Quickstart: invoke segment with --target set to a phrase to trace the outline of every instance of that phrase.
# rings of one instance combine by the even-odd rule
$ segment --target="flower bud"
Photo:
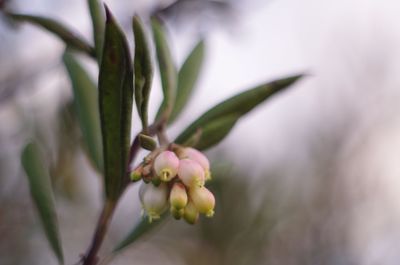
[[[186,205],[188,201],[188,198],[186,190],[183,184],[181,183],[174,183],[174,184],[171,190],[169,200],[172,208],[174,208],[178,210],[181,209],[183,209]]]
[[[157,177],[153,177],[151,180],[152,184],[157,187],[162,183],[160,179]]]
[[[199,212],[195,206],[192,201],[189,201],[185,208],[184,209],[184,214],[183,216],[186,222],[190,224],[195,224],[197,221],[199,217]]]
[[[183,207],[182,209],[177,209],[173,207],[171,207],[170,210],[172,216],[177,220],[181,219],[182,218],[184,214],[184,211]]]
[[[154,169],[157,175],[158,176],[159,176],[161,180],[165,182],[169,181],[176,176],[179,166],[179,160],[177,156],[173,152],[169,151],[162,151],[156,158],[154,162]]]
[[[142,133],[140,133],[138,138],[140,143],[141,147],[147,150],[152,151],[155,149],[156,149],[157,145],[156,141],[150,136],[146,135]]]
[[[209,161],[205,155],[203,153],[196,149],[189,147],[183,149],[181,154],[180,155],[181,158],[187,158],[196,162],[202,167],[205,173],[205,179],[207,180],[211,179],[210,169],[210,165]]]
[[[204,214],[208,217],[212,217],[214,215],[215,199],[214,195],[206,188],[204,187],[200,187],[198,188],[194,188],[189,190],[189,195],[195,206],[200,213]]]
[[[180,161],[180,163],[178,173],[179,178],[180,178],[185,185],[190,188],[193,187],[200,187],[204,186],[205,178],[205,176],[203,168],[196,162],[189,159],[184,159]]]
[[[142,174],[143,168],[144,167],[140,166],[134,170],[130,173],[130,179],[134,182],[138,181],[142,178]]]
[[[162,183],[157,187],[151,184],[142,184],[139,190],[139,195],[142,206],[145,213],[148,217],[150,223],[153,220],[159,219],[161,214],[166,210],[168,203],[167,197],[168,195],[168,189],[166,184]]]

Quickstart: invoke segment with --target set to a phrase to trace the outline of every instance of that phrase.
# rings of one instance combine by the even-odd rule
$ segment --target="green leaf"
[[[146,131],[148,126],[148,105],[152,82],[153,76],[153,68],[149,49],[149,45],[147,40],[144,26],[139,17],[136,14],[133,18],[133,30],[135,41],[135,56],[134,60],[135,82],[135,97],[136,105],[140,118],[141,118],[143,130]]]
[[[203,39],[197,44],[188,56],[181,68],[178,75],[178,84],[175,102],[169,121],[170,124],[178,117],[187,104],[193,92],[203,63],[204,57],[204,49],[205,47]]]
[[[106,6],[106,17],[105,40],[99,77],[99,100],[103,145],[106,197],[112,201],[117,200],[123,190],[126,186],[128,178],[127,176],[128,156],[130,145],[131,123],[131,117],[133,94],[133,71],[131,63],[131,58],[128,45],[124,34]]]
[[[158,19],[154,18],[152,20],[153,37],[154,39],[159,68],[163,92],[163,100],[157,114],[157,120],[161,119],[165,119],[167,120],[171,113],[174,103],[176,94],[177,84],[177,71],[173,61],[170,49],[168,45],[163,26],[161,24]]]
[[[101,172],[103,171],[103,164],[100,119],[98,103],[98,93],[97,88],[93,81],[90,79],[89,75],[69,51],[65,51],[63,58],[63,61],[68,72],[72,84],[74,96],[74,106],[83,136],[83,137],[89,156],[97,169]]]
[[[68,47],[81,51],[95,58],[95,51],[93,47],[89,44],[80,36],[75,33],[59,22],[49,18],[37,16],[21,14],[11,13],[6,13],[9,17],[15,20],[19,21],[28,22],[36,25],[41,27],[54,34],[64,41]]]
[[[133,228],[123,240],[115,247],[113,251],[114,253],[118,252],[122,250],[133,243],[138,239],[147,233],[158,227],[161,224],[167,219],[168,213],[164,213],[159,219],[150,223],[147,219],[143,218],[140,219]]]
[[[213,146],[223,140],[229,133],[236,123],[241,116],[237,114],[231,114],[216,119],[212,121],[201,127],[200,132],[200,137],[192,146],[199,150],[204,150]],[[191,143],[185,143],[184,146],[189,146]]]
[[[60,264],[63,264],[63,256],[58,228],[58,222],[56,213],[54,197],[52,189],[50,177],[47,169],[45,168],[42,154],[37,143],[35,142],[31,142],[24,147],[21,158],[23,167],[27,175],[29,183],[30,191],[33,201],[37,208],[41,222],[50,245],[56,256]]]
[[[224,101],[210,109],[190,125],[176,138],[175,142],[181,144],[185,143],[194,134],[200,129],[221,118],[231,115],[238,115],[239,118],[247,113],[274,94],[286,88],[294,83],[302,77],[302,74],[293,76],[277,80],[261,85],[238,94]]]
[[[105,23],[105,19],[102,7],[99,2],[98,0],[88,0],[88,4],[92,22],[93,32],[93,37],[95,45],[96,55],[99,64],[101,63],[101,59],[103,47],[104,37]]]

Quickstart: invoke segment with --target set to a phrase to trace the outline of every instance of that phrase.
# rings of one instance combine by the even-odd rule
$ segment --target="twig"
[[[98,261],[97,254],[103,241],[113,214],[114,210],[115,210],[116,202],[112,201],[106,201],[98,221],[97,225],[91,245],[83,261],[83,265],[96,265]]]
[[[117,204],[118,200],[113,201],[106,201],[104,204],[103,209],[99,218],[95,232],[92,241],[91,245],[88,250],[87,253],[82,261],[84,265],[94,265],[98,264],[98,259],[97,254],[101,246],[108,229],[109,224],[113,215],[113,213]],[[126,179],[125,188],[129,182],[129,177],[130,165],[135,158],[138,152],[140,147],[139,138],[139,134],[137,134],[133,141],[129,151],[129,156],[127,166]],[[164,118],[148,127],[147,134],[152,136],[158,133],[162,130],[165,123]]]

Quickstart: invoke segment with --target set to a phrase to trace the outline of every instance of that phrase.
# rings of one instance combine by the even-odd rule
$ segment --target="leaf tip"
[[[204,36],[201,36],[199,43],[198,41],[198,46],[204,48],[206,45],[206,41]]]
[[[271,84],[272,86],[278,88],[276,89],[280,90],[292,85],[304,77],[308,75],[307,74],[299,73],[301,74],[296,74],[291,76],[282,78],[274,81]]]
[[[132,19],[132,22],[134,26],[134,31],[135,29],[135,27],[143,27],[142,23],[143,25],[143,23],[140,17],[137,13],[135,13]]]
[[[289,82],[287,83],[291,83],[291,84],[296,82],[302,78],[309,75],[307,74],[309,73],[299,73],[301,74],[297,74],[287,78],[285,79]]]
[[[106,23],[114,19],[113,18],[113,17],[111,12],[109,8],[106,3],[104,3],[104,7],[106,16]]]
[[[134,13],[133,18],[133,20],[137,21],[140,20],[140,16],[136,13]]]
[[[151,23],[153,27],[162,27],[163,23],[164,24],[160,16],[156,15],[155,15],[151,17]]]

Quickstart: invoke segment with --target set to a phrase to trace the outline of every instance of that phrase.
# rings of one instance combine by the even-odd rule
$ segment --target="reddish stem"
[[[105,236],[108,229],[109,224],[117,202],[111,201],[106,201],[103,208],[97,224],[97,225],[91,245],[88,250],[83,261],[83,265],[96,265],[98,261],[97,254],[103,241]]]

